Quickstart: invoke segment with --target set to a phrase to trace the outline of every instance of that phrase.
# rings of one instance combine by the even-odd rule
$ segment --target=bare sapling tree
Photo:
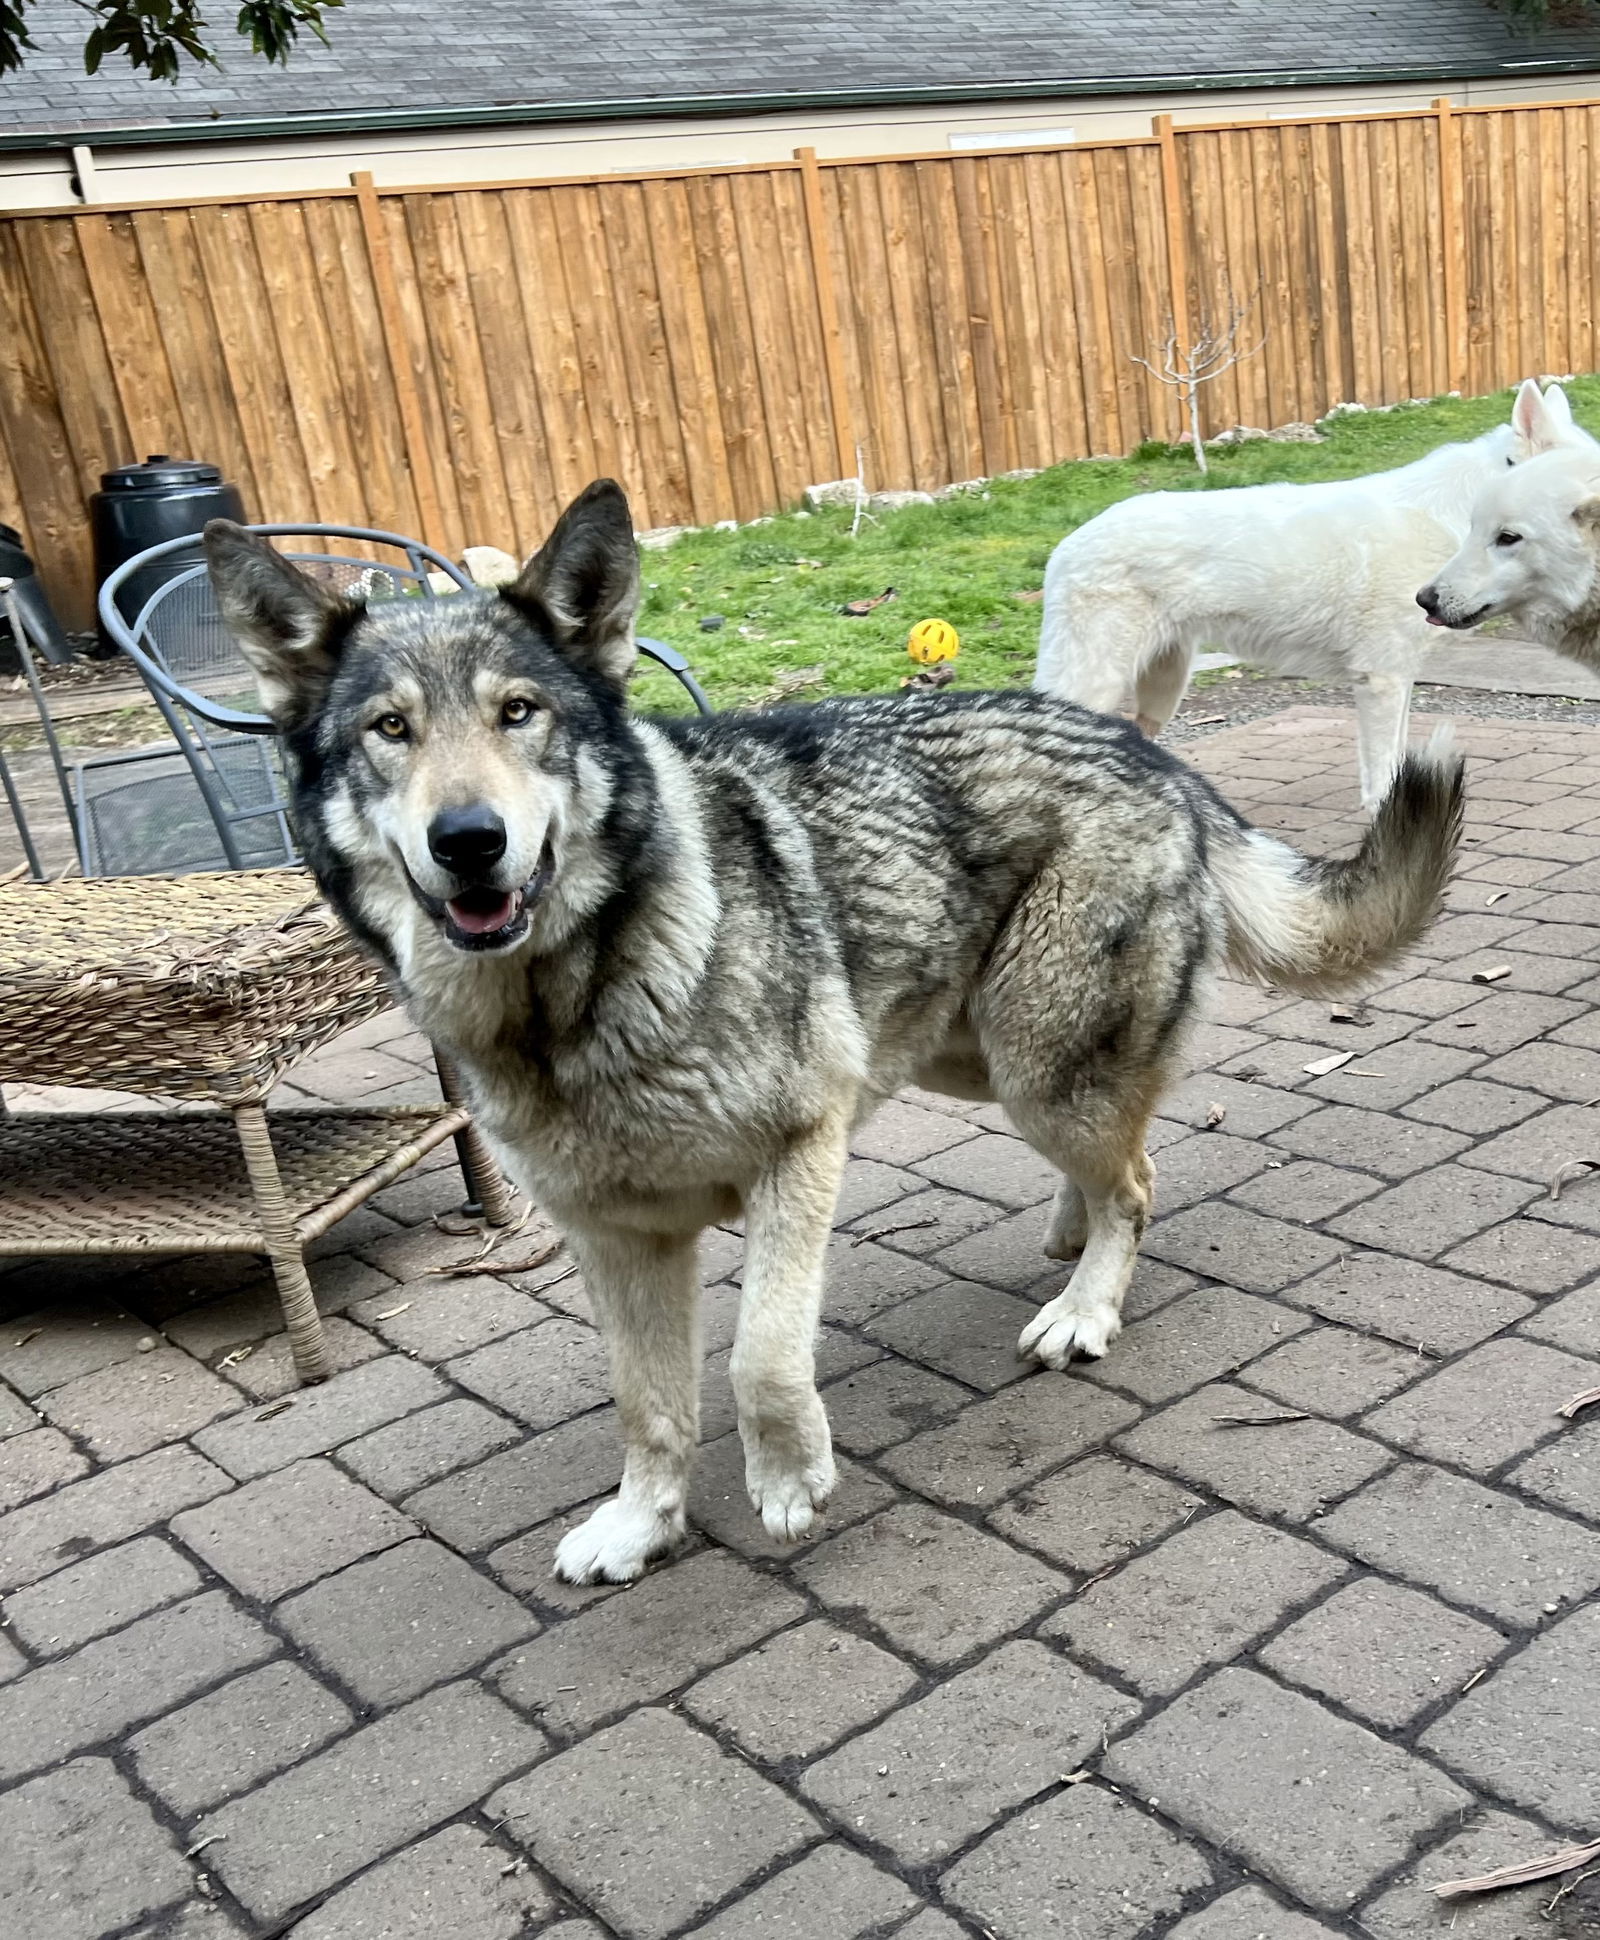
[[[1250,344],[1246,328],[1254,298],[1239,301],[1224,284],[1225,313],[1218,318],[1203,310],[1195,334],[1186,342],[1180,336],[1175,320],[1169,316],[1159,363],[1137,356],[1131,358],[1160,382],[1178,392],[1184,413],[1186,434],[1201,474],[1209,471],[1200,425],[1200,389],[1259,353],[1265,344],[1265,330]]]

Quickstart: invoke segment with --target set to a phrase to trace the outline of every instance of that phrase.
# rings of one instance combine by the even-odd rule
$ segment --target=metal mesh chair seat
[[[227,870],[229,859],[205,798],[196,785],[187,756],[177,748],[141,750],[125,764],[108,759],[80,767],[76,787],[80,828],[85,839],[85,875],[116,877],[168,874],[190,870]],[[221,785],[241,813],[235,839],[240,863],[245,869],[280,867],[294,850],[283,809],[281,788],[270,744],[239,735],[212,740],[209,750]]]

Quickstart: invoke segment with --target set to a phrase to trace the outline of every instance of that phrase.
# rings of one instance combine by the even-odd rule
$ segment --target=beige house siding
[[[1186,127],[1253,117],[1286,118],[1425,107],[1442,93],[1459,105],[1572,100],[1600,94],[1599,72],[1458,82],[1448,89],[1424,83],[1209,90],[774,113],[393,131],[240,141],[111,145],[76,151],[65,136],[58,146],[0,154],[0,210],[13,211],[90,204],[290,192],[346,186],[355,171],[370,171],[380,186],[439,185],[788,159],[802,145],[833,158],[967,146],[970,141],[1052,143],[1148,135],[1152,116],[1166,112]]]

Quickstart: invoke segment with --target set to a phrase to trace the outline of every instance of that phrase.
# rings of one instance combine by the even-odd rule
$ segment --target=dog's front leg
[[[778,1540],[797,1541],[805,1535],[833,1490],[835,1475],[827,1417],[815,1387],[815,1340],[821,1306],[825,1257],[847,1146],[850,1113],[844,1110],[794,1141],[746,1197],[747,1244],[743,1299],[730,1371],[746,1458],[747,1489],[768,1533]]]
[[[626,1452],[620,1492],[564,1537],[556,1550],[555,1574],[570,1583],[632,1581],[652,1559],[670,1551],[683,1539],[689,1468],[698,1432],[700,1357],[698,1318],[699,1295],[696,1237],[592,1227],[567,1233],[606,1339]]]

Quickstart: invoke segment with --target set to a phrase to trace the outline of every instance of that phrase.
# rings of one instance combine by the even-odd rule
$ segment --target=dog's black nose
[[[465,876],[488,871],[503,855],[507,846],[506,828],[502,818],[484,803],[440,810],[432,820],[428,829],[429,848],[434,859],[443,867]]]
[[[1440,602],[1438,593],[1434,585],[1430,584],[1423,587],[1415,596],[1417,604],[1429,615],[1437,614]]]

